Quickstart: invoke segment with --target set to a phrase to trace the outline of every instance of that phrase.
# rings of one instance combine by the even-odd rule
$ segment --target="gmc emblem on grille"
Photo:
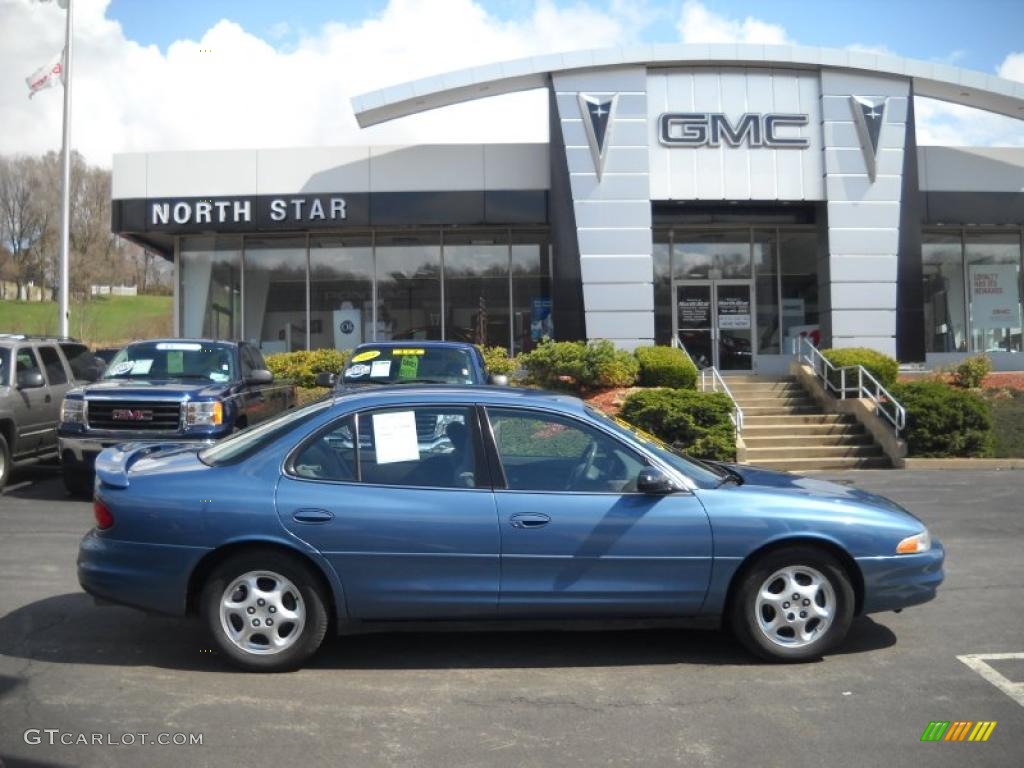
[[[153,417],[152,411],[137,409],[114,409],[112,412],[112,419],[118,421],[152,421]]]

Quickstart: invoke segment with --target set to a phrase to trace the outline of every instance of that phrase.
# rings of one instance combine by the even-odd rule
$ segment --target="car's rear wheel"
[[[220,651],[234,664],[250,671],[278,672],[296,669],[320,647],[328,627],[327,601],[314,572],[298,558],[270,550],[252,550],[234,555],[216,567],[205,584],[201,599],[202,613]]]
[[[731,604],[731,625],[738,639],[753,653],[767,660],[795,662],[816,659],[845,638],[853,618],[855,595],[848,575],[840,562],[825,550],[806,546],[795,546],[768,552],[753,563],[740,580]]]

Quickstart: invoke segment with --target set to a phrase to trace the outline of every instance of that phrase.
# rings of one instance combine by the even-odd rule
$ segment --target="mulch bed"
[[[1024,372],[994,372],[987,375],[982,383],[982,389],[1013,389],[1024,390]],[[898,381],[905,382],[918,381],[935,374],[901,374]],[[943,374],[942,379],[947,383],[953,384],[953,374]]]
[[[592,406],[611,416],[617,416],[621,410],[625,398],[630,394],[642,388],[636,387],[624,387],[596,391],[582,396],[583,400]]]

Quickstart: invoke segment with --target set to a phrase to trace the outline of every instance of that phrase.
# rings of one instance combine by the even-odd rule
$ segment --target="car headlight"
[[[898,543],[896,550],[897,554],[912,554],[924,552],[930,549],[931,543],[929,531],[925,530],[918,534],[905,538]]]
[[[85,425],[87,422],[87,401],[80,399],[70,399],[66,398],[62,400],[60,415],[60,422],[67,424],[80,424]]]
[[[190,402],[186,404],[185,417],[185,422],[186,426],[215,426],[223,424],[223,403],[219,401],[214,402]]]

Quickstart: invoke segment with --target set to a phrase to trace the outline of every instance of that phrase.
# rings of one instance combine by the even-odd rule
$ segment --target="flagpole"
[[[68,0],[66,12],[65,53],[62,72],[64,83],[62,165],[61,243],[60,248],[59,287],[60,336],[65,337],[69,336],[69,244],[71,211],[70,206],[71,152],[71,129],[72,80],[71,76],[73,12],[74,0]]]

